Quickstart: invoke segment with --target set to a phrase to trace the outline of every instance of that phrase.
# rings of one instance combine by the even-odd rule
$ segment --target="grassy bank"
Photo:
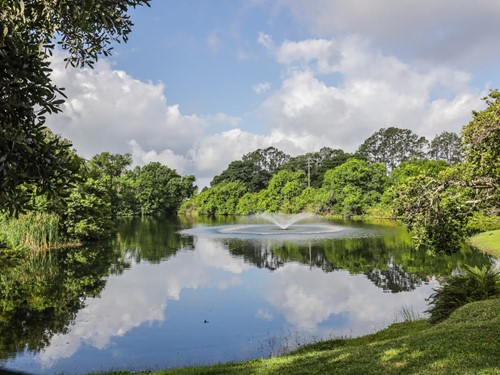
[[[359,338],[331,340],[307,346],[296,352],[284,356],[239,363],[219,364],[219,365],[155,371],[150,373],[157,375],[164,374],[178,375],[203,374],[361,374],[500,374],[500,298],[468,304],[454,312],[449,319],[433,326],[423,320],[395,324],[380,332]],[[125,372],[117,372],[114,374],[125,374]]]
[[[500,230],[490,231],[481,233],[472,237],[471,237],[470,241],[473,246],[481,250],[490,253],[500,259]]]

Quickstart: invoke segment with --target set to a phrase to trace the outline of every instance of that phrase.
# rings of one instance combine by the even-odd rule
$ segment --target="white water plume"
[[[294,224],[302,220],[308,219],[316,216],[310,213],[288,214],[265,213],[257,214],[257,216],[275,224],[283,230],[285,230]]]

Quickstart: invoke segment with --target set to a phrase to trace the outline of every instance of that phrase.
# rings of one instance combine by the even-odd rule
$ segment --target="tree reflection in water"
[[[196,224],[184,218],[169,220],[153,218],[120,219],[118,231],[113,239],[92,247],[65,249],[37,255],[14,257],[8,262],[0,261],[0,361],[28,352],[37,353],[46,348],[55,334],[67,334],[77,319],[77,313],[85,306],[87,298],[100,296],[104,288],[109,274],[120,275],[130,268],[137,294],[145,293],[136,282],[152,274],[158,277],[143,287],[165,288],[176,286],[175,292],[154,294],[151,300],[143,299],[151,305],[154,300],[160,307],[165,304],[164,298],[178,297],[183,289],[201,290],[202,286],[209,290],[217,285],[226,285],[228,291],[243,279],[242,275],[253,267],[270,270],[274,284],[265,286],[266,299],[273,302],[267,307],[283,314],[287,320],[312,329],[334,313],[345,314],[336,301],[326,301],[334,288],[347,287],[348,275],[365,275],[366,279],[357,278],[357,288],[367,288],[368,283],[392,294],[411,291],[433,278],[445,276],[466,264],[479,266],[491,262],[491,258],[466,246],[452,256],[431,256],[423,252],[414,251],[408,234],[400,227],[387,227],[378,234],[370,237],[327,239],[323,238],[297,241],[231,238],[200,238],[179,233],[179,229],[188,228]],[[283,291],[288,288],[291,292],[301,290],[305,297],[314,297],[323,304],[319,306],[309,306],[316,311],[307,311],[310,322],[298,313],[304,312],[297,299],[285,299]],[[134,274],[133,269],[138,262],[158,266],[144,274]],[[201,221],[204,225],[231,224],[234,219],[226,217],[221,221],[206,218]],[[301,289],[301,280],[309,276],[313,278],[307,289]],[[182,269],[185,285],[174,277]],[[123,291],[123,298],[130,299],[130,288]],[[309,292],[319,287],[327,288],[314,295]],[[216,276],[214,269],[223,270],[221,276]],[[137,328],[141,320],[129,326]],[[296,310],[288,309],[295,302]],[[324,315],[317,315],[322,307]],[[271,315],[262,309],[264,316]],[[328,286],[335,279],[336,285]],[[163,309],[157,313],[163,317]],[[351,301],[344,298],[344,304]]]

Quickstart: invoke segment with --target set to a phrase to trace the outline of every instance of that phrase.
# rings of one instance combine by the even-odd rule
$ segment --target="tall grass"
[[[59,216],[52,213],[44,213],[30,212],[21,215],[17,218],[4,216],[0,217],[0,242],[4,242],[9,248],[22,247],[30,249],[32,251],[43,251],[61,244],[61,237],[59,227]]]

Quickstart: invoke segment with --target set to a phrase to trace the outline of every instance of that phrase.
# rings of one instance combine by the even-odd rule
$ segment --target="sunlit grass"
[[[481,250],[489,253],[493,255],[498,258],[500,258],[500,230],[496,230],[492,231],[484,232],[474,236],[470,240],[471,244],[475,247]]]

